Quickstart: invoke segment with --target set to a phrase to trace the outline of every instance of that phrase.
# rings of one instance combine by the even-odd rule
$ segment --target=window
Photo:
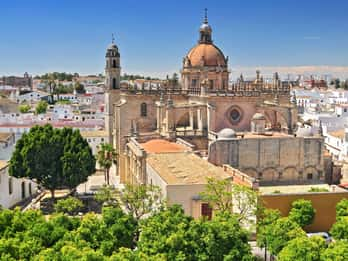
[[[192,79],[191,87],[195,88],[197,84],[197,80],[196,79]]]
[[[28,186],[29,193],[30,197],[32,194],[32,185],[30,182]]]
[[[242,115],[241,111],[237,108],[232,108],[230,111],[230,119],[232,124],[238,124],[236,123],[240,122]]]
[[[13,192],[13,181],[12,177],[9,177],[8,183],[9,191],[10,196]]]
[[[313,178],[313,174],[312,173],[308,173],[307,175],[307,179],[310,180],[314,179]]]
[[[116,68],[116,60],[113,60],[113,66],[111,67]]]
[[[214,80],[209,80],[209,89],[213,89],[214,87]]]
[[[101,138],[101,142],[104,142],[104,138]]]
[[[25,183],[24,180],[21,184],[21,198],[24,199],[26,195],[25,187]]]
[[[113,78],[112,81],[112,88],[115,89],[116,89],[116,78]]]
[[[209,220],[211,220],[212,216],[212,209],[209,205],[208,203],[202,203],[201,206],[201,215]]]
[[[142,103],[141,106],[140,111],[141,109],[141,117],[146,117],[147,115],[147,104],[146,103]]]

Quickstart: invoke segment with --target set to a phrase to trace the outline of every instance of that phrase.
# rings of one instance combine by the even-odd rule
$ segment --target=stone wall
[[[217,140],[211,143],[209,147],[209,161],[217,165],[228,164],[242,171],[255,178],[259,178],[261,184],[286,183],[284,184],[321,182],[325,180],[324,172],[323,149],[323,140],[319,137],[309,137],[305,138],[301,137],[265,137],[258,138],[236,138],[225,140]]]

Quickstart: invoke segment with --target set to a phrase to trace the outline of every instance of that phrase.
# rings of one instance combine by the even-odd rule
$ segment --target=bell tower
[[[120,74],[121,70],[120,63],[120,54],[117,46],[114,42],[114,37],[112,34],[112,43],[109,45],[107,49],[105,59],[106,57],[105,76],[106,76],[105,80],[105,84],[106,90],[119,89],[120,89]]]
[[[120,61],[120,54],[117,46],[114,42],[114,35],[112,35],[112,42],[107,48],[105,58],[106,62],[105,67],[105,123],[105,129],[108,134],[108,142],[113,144],[113,140],[114,124],[113,118],[114,113],[113,108],[113,104],[119,100],[120,96],[120,76],[121,72]]]

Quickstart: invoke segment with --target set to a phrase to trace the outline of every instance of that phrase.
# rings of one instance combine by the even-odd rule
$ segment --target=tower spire
[[[207,8],[203,9],[205,10],[204,23],[207,24],[208,24],[208,14],[207,16],[208,9]]]
[[[115,41],[114,35],[112,32],[112,42],[114,45],[114,39]]]

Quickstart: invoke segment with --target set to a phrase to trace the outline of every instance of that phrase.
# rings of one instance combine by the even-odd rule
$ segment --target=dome
[[[191,64],[191,66],[202,66],[202,58],[204,61],[204,66],[227,66],[227,63],[225,58],[221,50],[213,44],[200,43],[194,47],[190,50],[187,56]]]
[[[313,136],[312,128],[306,127],[299,127],[297,131],[296,132],[296,136],[301,137],[306,137]]]
[[[255,113],[252,118],[252,120],[265,120],[265,116],[261,113]]]
[[[113,49],[117,50],[118,48],[116,44],[115,43],[111,43],[108,47],[107,49]]]
[[[229,139],[234,138],[236,137],[236,133],[233,129],[229,128],[226,128],[222,129],[222,130],[218,132],[218,139]]]
[[[207,31],[211,32],[212,30],[211,26],[209,24],[205,23],[203,23],[200,28],[201,31]]]

